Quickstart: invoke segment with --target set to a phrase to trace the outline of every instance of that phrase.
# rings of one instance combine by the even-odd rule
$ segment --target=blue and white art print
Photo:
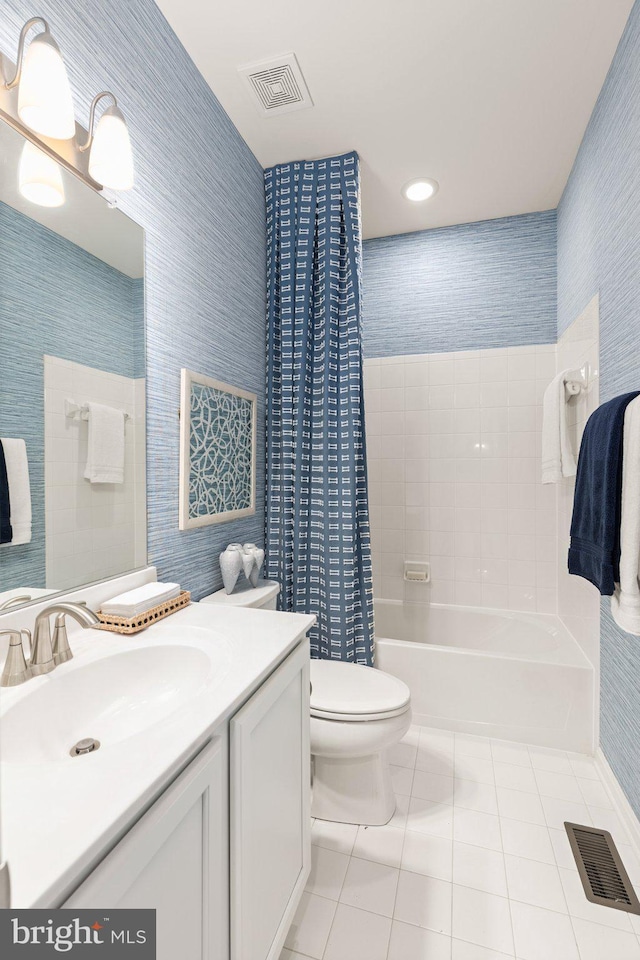
[[[222,522],[255,513],[256,395],[202,375],[182,369],[181,410],[180,529]]]

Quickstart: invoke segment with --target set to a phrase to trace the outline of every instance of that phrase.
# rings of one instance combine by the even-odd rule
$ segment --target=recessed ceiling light
[[[418,178],[410,181],[403,186],[401,191],[404,197],[409,200],[415,202],[421,202],[426,200],[435,195],[439,188],[439,184],[435,180],[428,178]]]

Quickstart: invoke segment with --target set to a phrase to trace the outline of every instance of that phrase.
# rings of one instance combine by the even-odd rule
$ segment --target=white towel
[[[125,434],[125,415],[123,411],[100,404],[89,402],[88,407],[88,454],[84,477],[92,483],[124,483]]]
[[[543,401],[542,452],[542,484],[557,483],[564,477],[570,477],[576,475],[576,460],[570,442],[567,419],[567,404],[564,385],[570,371],[565,369],[553,379],[545,391]]]
[[[11,523],[13,535],[10,545],[26,544],[32,541],[32,509],[28,461],[25,441],[23,439],[1,438],[5,456],[9,492]]]
[[[101,607],[101,612],[108,615],[127,617],[136,617],[158,605],[178,596],[181,591],[180,585],[176,583],[169,583],[153,582],[131,590],[117,596],[103,603]]]
[[[620,543],[621,547],[620,566],[620,583],[615,585],[615,592],[611,599],[611,609],[614,620],[622,629],[631,634],[640,635],[640,440],[640,398],[636,398],[626,407],[624,419],[623,450],[623,468]]]

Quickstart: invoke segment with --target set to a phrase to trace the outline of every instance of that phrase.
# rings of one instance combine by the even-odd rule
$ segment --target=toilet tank
[[[223,588],[201,599],[201,603],[221,603],[233,606],[258,608],[275,610],[277,606],[277,599],[280,588],[278,581],[266,580],[259,580],[256,587],[252,587],[248,580],[244,580],[236,586],[231,594],[227,594]]]

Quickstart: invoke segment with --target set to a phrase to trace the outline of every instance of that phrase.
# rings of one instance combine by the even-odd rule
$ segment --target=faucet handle
[[[69,644],[66,626],[65,614],[61,613],[56,616],[54,628],[52,649],[54,662],[56,666],[68,661],[74,656]]]
[[[53,658],[53,654],[49,622],[48,618],[41,613],[36,619],[35,631],[31,648],[31,654],[29,664],[32,676],[39,676],[50,672],[55,669],[56,665]]]
[[[16,686],[31,678],[32,672],[26,661],[22,641],[22,632],[17,630],[1,630],[0,635],[10,635],[10,643],[4,667],[0,680],[0,686],[5,687]],[[23,631],[30,635],[29,631]]]

